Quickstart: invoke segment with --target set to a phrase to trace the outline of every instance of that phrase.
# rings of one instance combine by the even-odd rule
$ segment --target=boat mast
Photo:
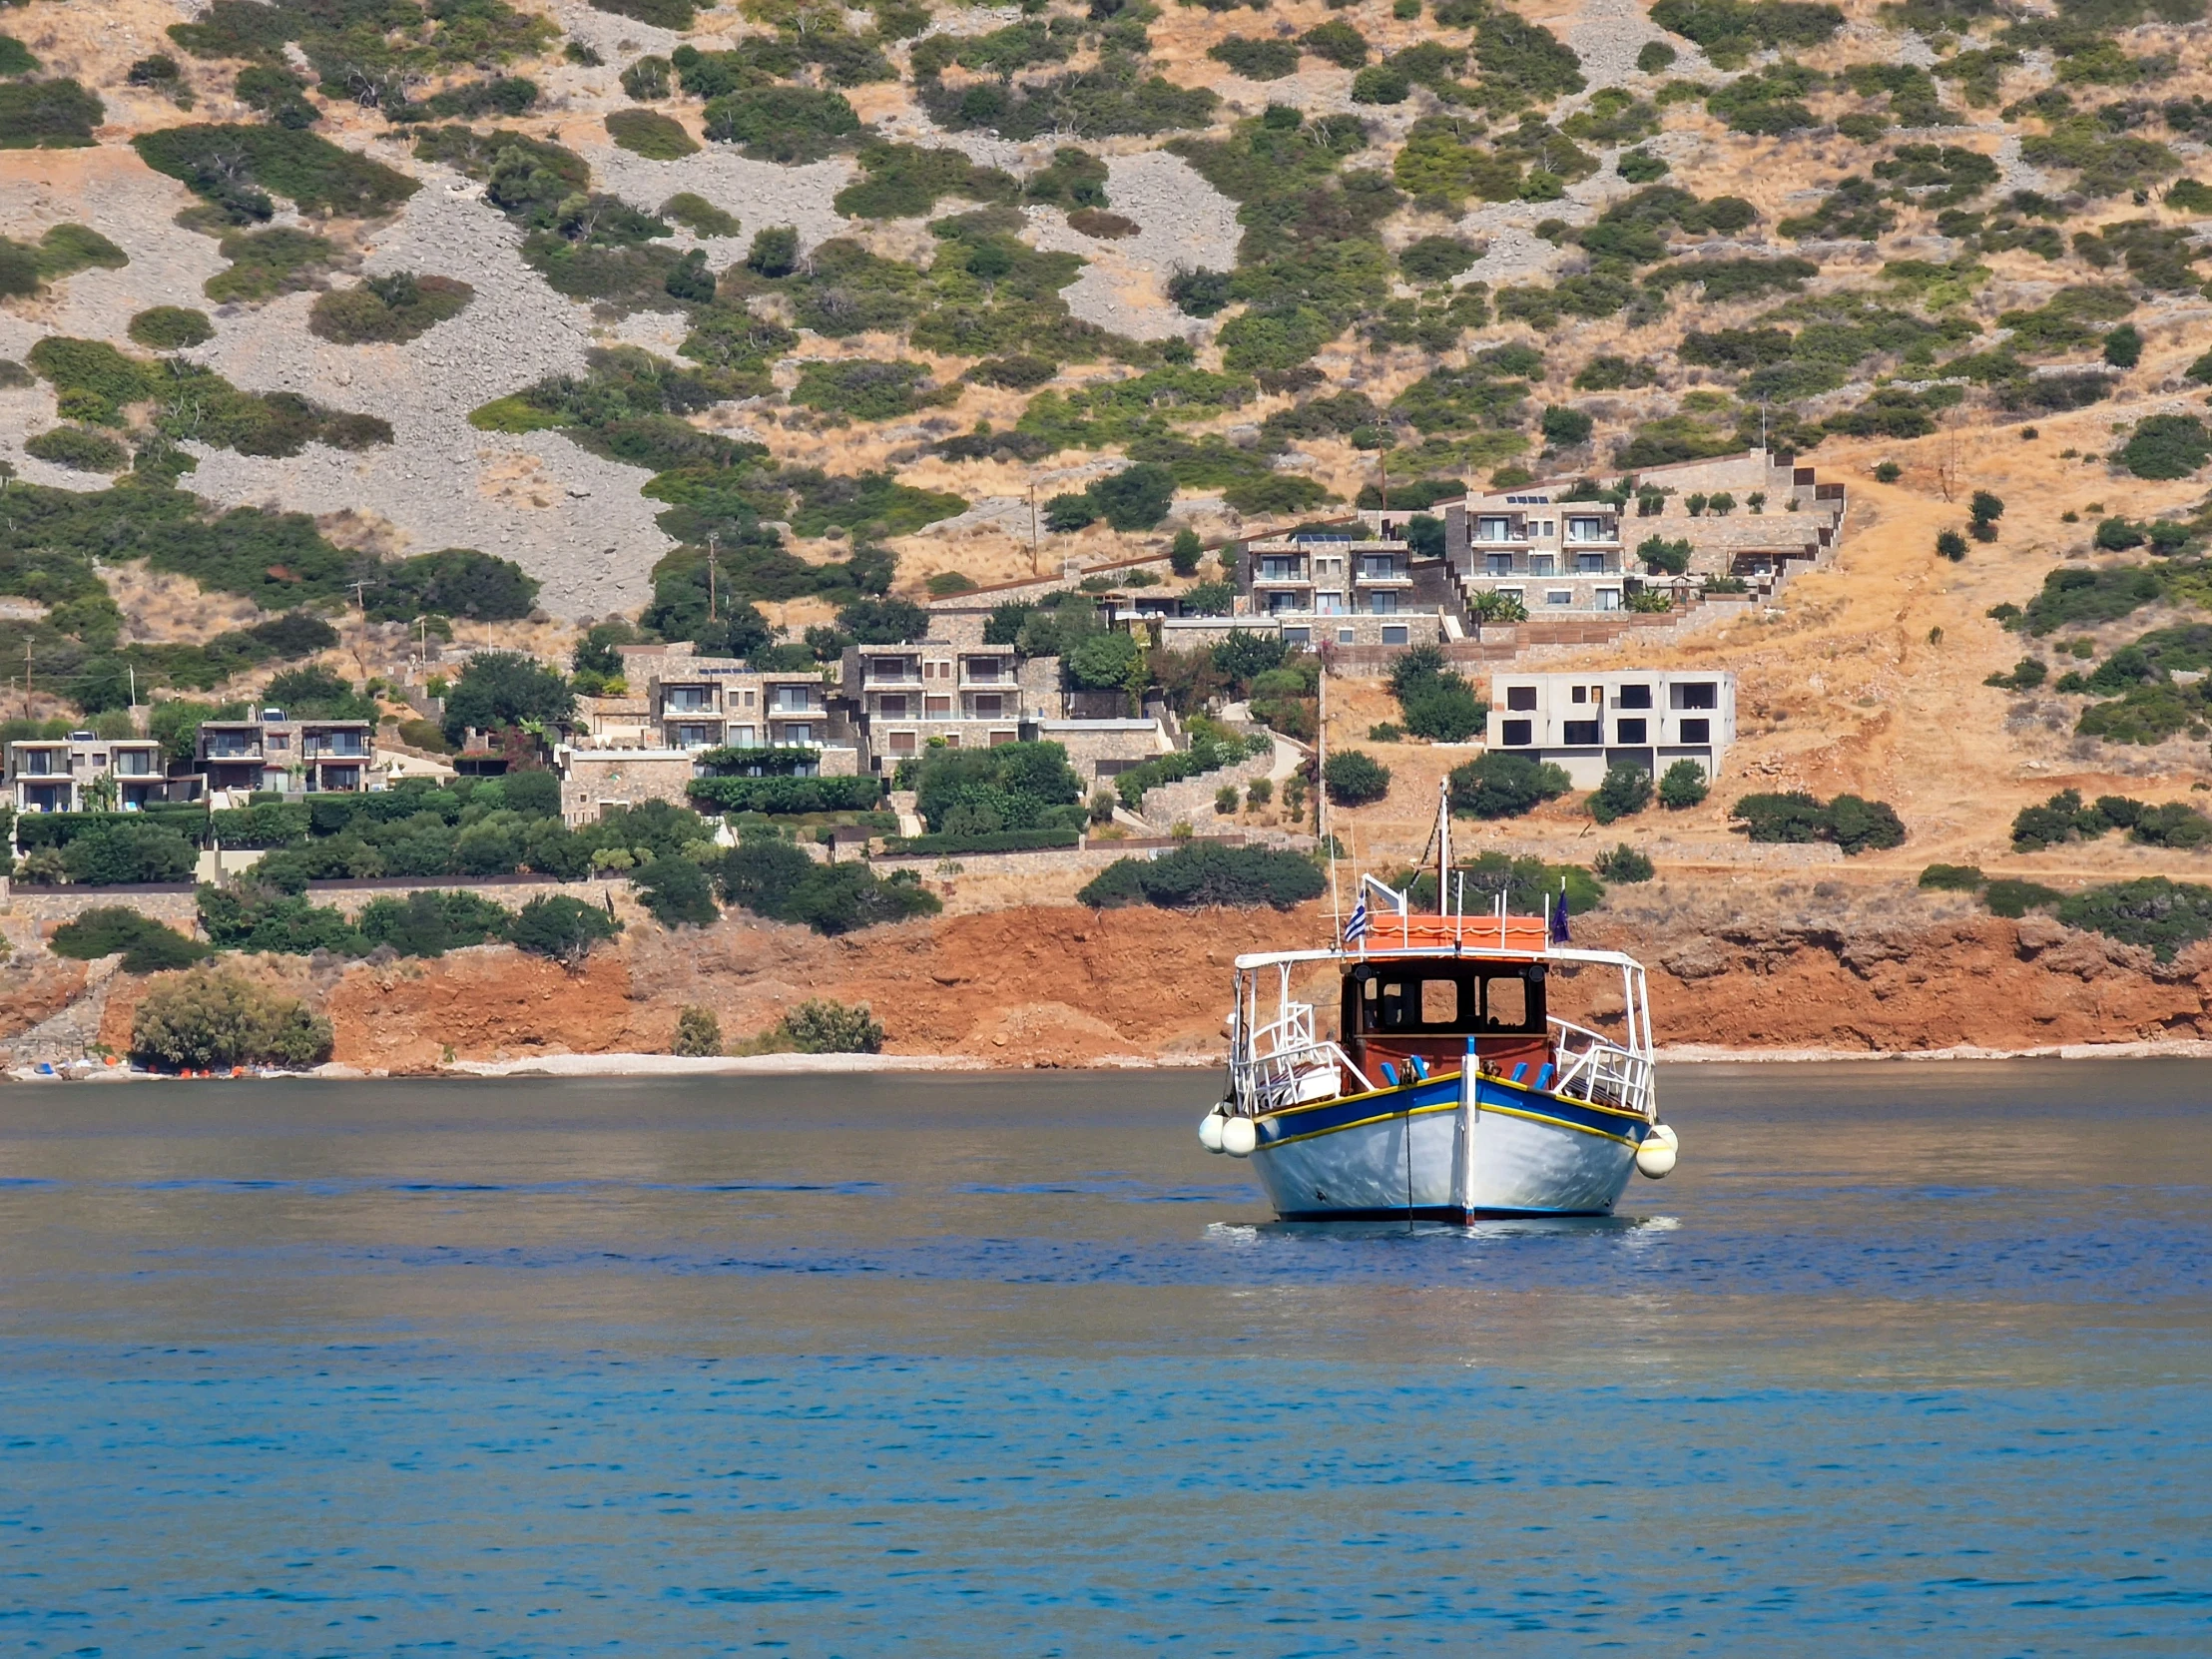
[[[1437,877],[1438,916],[1447,916],[1450,911],[1448,887],[1451,864],[1449,815],[1449,781],[1439,780],[1439,812],[1437,833],[1438,856]]]

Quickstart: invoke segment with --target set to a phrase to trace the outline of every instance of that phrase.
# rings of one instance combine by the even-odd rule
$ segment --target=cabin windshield
[[[1541,964],[1482,964],[1462,962],[1364,965],[1347,978],[1346,1028],[1361,1035],[1541,1035],[1545,1032],[1544,970]]]

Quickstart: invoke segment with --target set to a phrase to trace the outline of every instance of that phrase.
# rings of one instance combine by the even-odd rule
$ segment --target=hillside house
[[[1517,753],[1564,768],[1577,789],[1595,789],[1612,766],[1628,763],[1656,775],[1684,758],[1697,762],[1712,780],[1736,735],[1736,680],[1733,673],[1710,671],[1569,671],[1552,673],[1497,673],[1492,679],[1485,739],[1489,749]]]
[[[282,710],[270,708],[251,719],[204,722],[196,742],[196,764],[210,792],[355,793],[384,787],[375,767],[375,728],[370,720],[289,719]]]
[[[21,815],[78,812],[100,807],[129,812],[174,799],[188,799],[198,790],[197,780],[167,780],[160,742],[152,739],[105,740],[81,730],[58,740],[19,740],[8,743],[3,757],[7,803]]]
[[[1518,601],[1531,616],[1560,611],[1617,611],[1624,608],[1627,589],[1620,511],[1607,502],[1563,500],[1558,490],[1532,485],[1523,489],[1470,494],[1465,502],[1447,509],[1446,549],[1459,545],[1450,567],[1472,610],[1483,593]]]
[[[1248,544],[1238,566],[1246,613],[1271,619],[1286,642],[1310,647],[1319,644],[1403,646],[1431,642],[1441,636],[1440,616],[1459,607],[1438,560],[1417,558],[1405,536],[1405,512],[1364,510],[1342,523],[1310,526]],[[1194,635],[1228,619],[1190,619]]]

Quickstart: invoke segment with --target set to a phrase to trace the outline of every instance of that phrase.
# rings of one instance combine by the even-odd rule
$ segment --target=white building
[[[171,783],[166,777],[162,745],[154,739],[104,740],[87,731],[77,731],[60,740],[17,740],[4,747],[6,801],[18,815],[104,810],[130,812],[171,800]],[[197,790],[197,780],[179,780],[175,799],[188,800]]]
[[[1658,776],[1683,758],[1698,762],[1708,779],[1717,778],[1722,758],[1736,735],[1736,678],[1732,672],[1646,671],[1499,673],[1493,677],[1485,740],[1490,749],[1518,753],[1563,767],[1577,789],[1596,789],[1611,766],[1630,763]]]

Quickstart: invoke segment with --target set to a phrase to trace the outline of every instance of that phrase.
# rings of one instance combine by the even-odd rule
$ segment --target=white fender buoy
[[[1654,1126],[1636,1152],[1635,1162],[1638,1173],[1649,1179],[1663,1179],[1676,1165],[1679,1152],[1679,1135],[1668,1125],[1661,1123]]]
[[[1202,1119],[1198,1133],[1202,1145],[1208,1152],[1218,1154],[1223,1151],[1223,1136],[1224,1116],[1218,1107]]]
[[[1239,1116],[1224,1119],[1221,1135],[1221,1150],[1232,1157],[1243,1158],[1249,1156],[1257,1145],[1256,1125],[1251,1118]]]

